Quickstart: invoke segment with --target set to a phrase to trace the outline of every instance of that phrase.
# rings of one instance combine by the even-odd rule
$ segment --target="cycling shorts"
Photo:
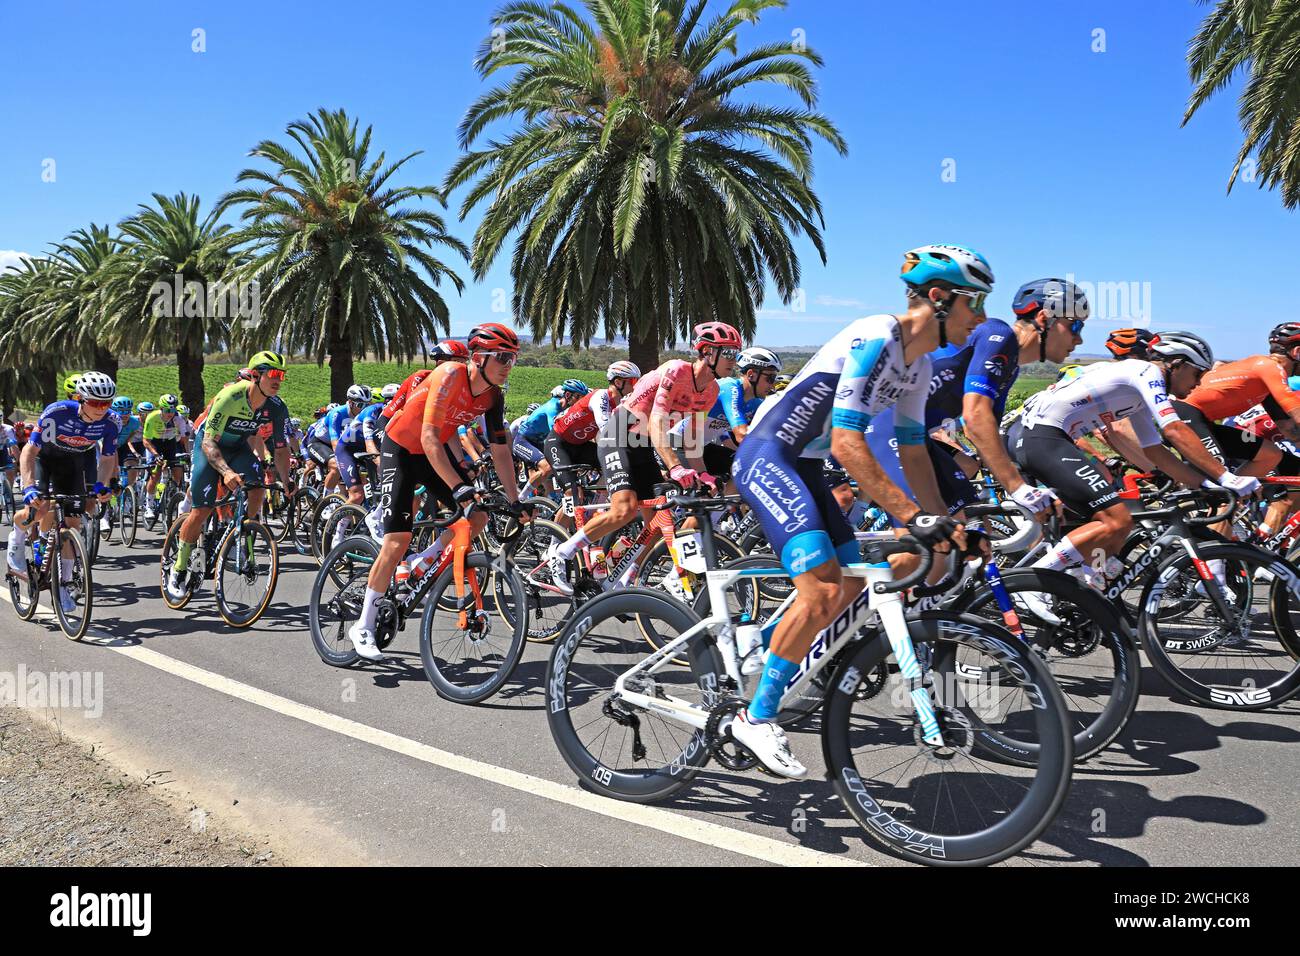
[[[1047,425],[1026,428],[1017,420],[1008,436],[1012,458],[1025,476],[1035,479],[1053,490],[1070,511],[1087,518],[1119,502],[1120,488],[1111,480],[1107,480],[1098,459],[1080,449],[1063,430]]]
[[[425,453],[411,453],[393,437],[386,434],[382,442],[379,466],[380,510],[384,533],[408,533],[412,531],[415,493],[418,487],[425,486],[427,496],[452,509],[458,508],[451,490],[437,473]],[[448,452],[448,458],[460,477],[461,483],[468,483],[468,476],[457,457]]]
[[[596,440],[597,453],[608,492],[611,496],[617,492],[632,490],[642,502],[656,498],[655,486],[663,482],[664,478],[649,439],[630,432],[621,413],[615,412],[607,421]]]
[[[578,444],[571,444],[552,432],[545,440],[546,457],[556,471],[556,478],[562,487],[569,488],[576,484],[578,472],[573,471],[563,472],[558,470],[575,465],[585,465],[593,469],[599,469],[600,465],[597,456],[597,448],[594,442],[585,442]]]
[[[196,508],[209,508],[214,507],[224,485],[219,472],[208,460],[201,447],[195,447],[191,457],[192,467],[190,486],[192,506]],[[221,449],[222,456],[229,467],[241,476],[246,483],[257,483],[261,481],[261,467],[253,450],[246,445],[236,449]]]
[[[833,560],[846,565],[862,561],[853,529],[836,501],[826,478],[822,458],[789,458],[785,446],[774,440],[756,440],[751,434],[741,444],[736,454],[732,473],[738,492],[758,518],[767,539],[786,571],[794,577]]]
[[[179,466],[182,462],[183,453],[178,440],[174,439],[159,439],[151,441],[156,451],[152,462],[156,464],[160,462],[170,466]]]
[[[520,434],[515,433],[513,438],[512,451],[515,458],[531,466],[535,466],[541,463],[545,457],[544,453]]]
[[[334,457],[334,447],[327,441],[319,439],[313,439],[307,443],[305,450],[308,456],[320,467],[325,468]]]
[[[1172,404],[1180,419],[1190,427],[1211,455],[1228,469],[1235,468],[1252,460],[1259,452],[1264,442],[1246,431],[1210,421],[1201,410],[1185,402],[1174,399]],[[1271,398],[1264,405],[1277,405]]]
[[[65,514],[81,514],[83,509],[83,499],[87,492],[87,461],[93,471],[96,465],[96,457],[94,453],[74,454],[59,451],[53,445],[43,445],[35,460],[34,483],[41,495],[62,495],[75,496],[78,500],[73,506],[65,506]]]
[[[927,436],[925,443],[940,495],[949,509],[947,513],[951,515],[980,499],[978,489],[957,462],[954,449]],[[892,429],[869,431],[866,435],[869,449],[889,479],[915,502],[917,498],[907,483],[902,467]],[[900,523],[891,518],[892,527],[901,527]]]
[[[345,442],[340,441],[335,448],[335,456],[341,482],[345,488],[363,485],[364,475],[373,478],[374,459],[365,459],[364,463],[354,458],[353,452],[366,452],[364,444],[350,450]]]

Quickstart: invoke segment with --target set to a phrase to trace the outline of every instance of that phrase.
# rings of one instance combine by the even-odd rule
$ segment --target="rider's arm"
[[[719,397],[736,443],[743,439],[748,429],[748,421],[744,409],[744,381],[737,379],[734,387],[730,387],[721,393]]]
[[[831,431],[831,454],[856,481],[861,489],[882,508],[898,521],[905,523],[921,510],[888,476],[870,452],[864,435],[860,429],[835,427]]]
[[[274,457],[276,470],[281,484],[286,488],[290,487],[291,468],[290,465],[290,450],[287,444],[274,450]]]
[[[214,436],[214,430],[209,422],[210,428],[205,433],[201,448],[204,455],[207,460],[224,480],[233,471],[226,462]]]
[[[982,464],[1007,491],[1011,492],[1025,483],[1019,471],[1011,460],[999,431],[999,418],[994,414],[994,400],[985,395],[968,391],[964,396],[962,406],[965,431],[979,453]]]
[[[1173,476],[1173,472],[1167,471],[1161,467],[1147,454],[1147,450],[1138,440],[1131,423],[1128,419],[1121,419],[1099,429],[1099,437],[1121,457],[1140,469],[1147,472],[1157,469]],[[1199,476],[1194,486],[1199,485]]]
[[[669,471],[683,463],[671,445],[669,438],[671,423],[669,415],[660,409],[657,402],[651,412],[647,428],[651,443],[654,448],[658,452]]]
[[[1162,444],[1143,448],[1141,457],[1148,461],[1149,465],[1140,465],[1147,471],[1158,470],[1174,479],[1188,488],[1198,488],[1205,476],[1195,469],[1189,466]]]
[[[35,465],[39,450],[39,443],[29,440],[21,452],[19,463],[22,480],[22,488],[27,488],[35,484]]]
[[[694,413],[687,419],[683,433],[683,441],[682,448],[687,466],[701,473],[707,471],[702,459],[702,450],[706,441],[706,419],[703,413]]]

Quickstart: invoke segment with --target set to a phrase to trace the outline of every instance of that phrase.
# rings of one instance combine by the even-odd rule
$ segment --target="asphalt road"
[[[796,730],[791,742],[817,778],[795,783],[709,768],[677,799],[652,808],[606,800],[578,789],[547,730],[540,687],[549,647],[531,645],[510,686],[483,706],[460,706],[437,698],[420,669],[414,621],[397,640],[388,663],[342,670],[323,665],[311,646],[305,609],[316,565],[298,555],[285,556],[273,605],[249,631],[231,630],[217,615],[209,584],[184,611],[169,611],[158,594],[157,537],[141,531],[141,547],[104,546],[95,569],[96,606],[91,635],[80,645],[64,639],[48,609],[48,595],[36,620],[22,623],[5,601],[0,608],[0,672],[86,672],[103,677],[102,714],[64,708],[50,712],[70,735],[89,741],[126,770],[150,775],[205,810],[269,837],[294,862],[428,864],[891,865],[897,862],[873,850],[824,780],[817,737]],[[1042,839],[1009,865],[1294,865],[1300,834],[1295,785],[1300,760],[1300,702],[1267,713],[1241,714],[1195,708],[1173,701],[1159,676],[1147,668],[1139,710],[1118,743],[1076,770],[1069,801]]]

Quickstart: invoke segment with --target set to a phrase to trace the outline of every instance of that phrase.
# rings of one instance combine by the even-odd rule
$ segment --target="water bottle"
[[[633,544],[632,540],[626,534],[621,534],[611,547],[608,556],[608,562],[611,567],[616,566],[622,557]]]
[[[603,549],[597,546],[593,546],[589,549],[588,558],[592,576],[598,580],[603,580],[608,576],[609,568],[607,557]]]
[[[33,552],[35,565],[38,569],[43,567],[44,561],[44,544],[42,540],[38,538],[33,544]]]

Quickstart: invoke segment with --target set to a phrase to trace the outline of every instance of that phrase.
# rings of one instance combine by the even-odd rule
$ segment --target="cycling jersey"
[[[718,398],[707,417],[714,420],[724,420],[733,428],[748,425],[753,415],[764,401],[756,396],[748,400],[744,399],[744,382],[735,376],[718,380]]]
[[[410,395],[434,370],[430,369],[420,369],[410,375],[402,382],[394,396],[383,408],[381,415],[387,421],[392,419],[405,404]]]
[[[174,441],[180,437],[179,425],[177,420],[178,416],[173,416],[170,423],[164,421],[162,411],[156,409],[147,416],[143,425],[143,437],[152,442],[160,440]]]
[[[564,410],[554,421],[553,431],[563,440],[572,444],[580,444],[593,441],[618,403],[612,387],[591,392],[583,396],[568,409]]]
[[[370,405],[354,418],[350,419],[344,427],[336,444],[341,444],[352,450],[364,450],[366,441],[376,441],[379,430],[377,426],[379,417],[383,409],[382,405]]]
[[[500,444],[510,441],[504,420],[504,400],[500,388],[490,384],[476,395],[471,388],[469,367],[460,363],[447,363],[435,370],[413,389],[386,429],[386,434],[409,452],[422,454],[421,429],[424,424],[436,425],[438,442],[445,445],[455,434],[460,425],[467,423],[482,414],[486,418],[489,441]]]
[[[1012,326],[999,319],[988,319],[973,330],[965,346],[949,346],[931,354],[932,376],[930,381],[925,420],[927,432],[963,415],[963,402],[966,394],[976,394],[992,399],[994,415],[1000,417],[1004,414],[1007,397],[1019,374],[1019,345]]]
[[[823,460],[829,456],[831,429],[836,428],[862,432],[884,409],[894,406],[894,436],[903,444],[919,444],[923,441],[926,393],[932,375],[929,356],[920,356],[909,366],[905,361],[901,326],[893,315],[876,315],[855,320],[820,349],[774,402],[763,402],[738,450],[732,472],[740,493],[758,517],[767,538],[788,572],[796,576],[837,558],[843,565],[861,560],[853,530],[835,500],[825,476]]]
[[[188,440],[193,438],[195,434],[195,426],[186,418],[178,414],[175,419],[178,431],[179,438],[183,440]]]
[[[1042,426],[1059,429],[1075,439],[1124,418],[1130,419],[1137,439],[1144,448],[1161,444],[1159,432],[1180,419],[1168,397],[1163,372],[1150,362],[1129,359],[1122,361],[1096,363],[1085,367],[1076,378],[1060,382],[1030,397],[1020,420],[1024,428],[1030,430]],[[1135,414],[1143,409],[1148,414]]]
[[[535,443],[542,441],[553,429],[557,418],[562,412],[561,403],[562,399],[558,397],[551,397],[530,415],[526,417],[520,426],[519,431],[524,437]]]
[[[535,466],[542,462],[545,456],[543,450],[535,446],[519,433],[519,427],[528,416],[524,415],[514,420],[509,424],[512,442],[512,452],[515,458],[525,462],[529,465]]]
[[[133,414],[116,416],[119,423],[119,445],[124,445],[133,441],[142,435],[143,424],[139,418]]]
[[[344,403],[326,414],[322,420],[321,437],[331,445],[336,444],[353,418],[348,404]]]
[[[1300,396],[1290,388],[1287,377],[1281,366],[1267,355],[1257,355],[1239,361],[1231,362],[1205,373],[1200,383],[1183,401],[1200,411],[1207,419],[1217,420],[1242,413],[1254,405],[1263,403],[1268,407],[1268,399],[1272,399],[1281,413],[1289,414],[1300,407]]]
[[[101,443],[104,455],[116,455],[119,426],[113,415],[107,413],[97,422],[87,422],[80,417],[80,404],[75,399],[52,403],[43,410],[29,440],[43,451],[53,451],[76,454],[83,454],[96,451]]]
[[[643,429],[654,411],[669,416],[673,425],[682,417],[694,413],[705,412],[712,408],[717,400],[719,388],[717,379],[711,381],[701,388],[696,382],[692,363],[684,360],[670,360],[641,378],[633,392],[617,409],[633,434],[644,434]]]
[[[286,446],[285,430],[289,416],[287,407],[278,396],[268,396],[260,407],[254,411],[248,400],[249,391],[255,384],[250,382],[235,382],[223,388],[213,400],[209,413],[200,430],[200,434],[215,435],[217,446],[224,450],[236,449],[244,446],[249,438],[255,435],[267,440],[272,448],[278,449]]]

